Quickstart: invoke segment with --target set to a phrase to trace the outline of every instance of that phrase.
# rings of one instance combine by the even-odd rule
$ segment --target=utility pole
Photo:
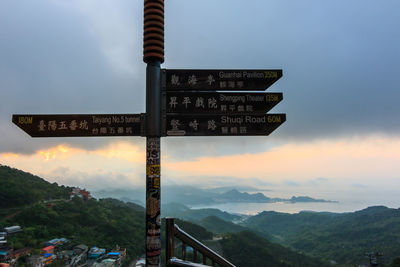
[[[161,124],[162,120],[161,116],[161,71],[160,64],[164,62],[164,0],[144,0],[144,30],[143,61],[147,63],[146,72],[146,115],[145,119],[146,123],[146,266],[161,266],[161,227],[160,204],[161,200],[160,161],[160,156],[161,152],[160,145],[160,138],[162,133]]]

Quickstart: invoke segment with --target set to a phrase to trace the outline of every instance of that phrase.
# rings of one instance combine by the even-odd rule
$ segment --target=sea
[[[378,204],[376,202],[370,203],[363,201],[340,201],[336,202],[299,202],[295,203],[287,202],[263,203],[226,203],[206,205],[197,205],[190,207],[193,209],[214,208],[234,214],[255,215],[263,211],[273,211],[287,213],[298,213],[302,211],[325,212],[342,213],[359,211],[371,206],[385,206],[391,208],[399,208],[400,204],[395,202],[382,202]]]

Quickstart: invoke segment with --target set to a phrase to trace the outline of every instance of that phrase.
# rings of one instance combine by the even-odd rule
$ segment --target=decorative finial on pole
[[[153,60],[157,60],[161,63],[165,62],[164,61],[164,0],[144,0],[144,34],[143,59],[146,64]]]

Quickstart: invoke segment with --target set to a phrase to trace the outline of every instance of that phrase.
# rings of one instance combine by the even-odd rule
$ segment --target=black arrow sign
[[[193,90],[200,91],[261,91],[265,90],[282,77],[282,69],[262,70],[203,70],[181,69],[164,69],[163,74],[164,80],[167,91],[189,91]]]
[[[202,113],[217,114],[226,114],[265,113],[270,110],[283,99],[283,93],[219,93],[197,92],[167,92],[166,99],[166,113],[193,113],[197,114]]]
[[[141,128],[143,115],[139,114],[82,114],[64,115],[58,114],[56,115],[13,115],[12,119],[13,123],[19,127],[32,137],[85,137],[89,136],[93,137],[102,136],[141,136],[142,134]]]
[[[286,119],[286,114],[281,114],[251,115],[252,114],[240,115],[221,115],[177,114],[173,115],[167,114],[166,123],[166,135],[169,136],[251,136],[268,135],[281,125]]]

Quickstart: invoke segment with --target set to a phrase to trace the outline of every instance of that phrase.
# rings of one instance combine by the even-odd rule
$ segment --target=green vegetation
[[[387,264],[400,255],[400,247],[398,243],[400,239],[400,210],[383,207],[371,207],[357,212],[340,214],[326,213],[303,212],[296,214],[287,214],[272,212],[263,212],[256,216],[249,218],[245,225],[250,228],[254,229],[273,236],[275,240],[284,245],[305,253],[328,260],[333,260],[340,264],[347,266],[351,266],[367,262],[365,255],[366,252],[379,252],[383,253],[385,262]]]
[[[207,240],[209,240],[213,238],[213,233],[207,230],[203,227],[193,223],[184,221],[177,219],[175,219],[175,224],[179,226],[179,228],[189,234],[196,239],[200,241]],[[162,229],[165,230],[165,228]]]
[[[12,168],[0,164],[0,208],[11,208],[34,203],[41,200],[56,199],[65,199],[69,197],[70,188],[63,186],[58,186],[56,182],[52,184],[37,176]]]
[[[342,214],[328,213],[302,212],[296,214],[292,214],[269,211],[265,211],[255,216],[249,217],[244,224],[244,226],[269,234],[275,241],[280,241],[284,242],[287,238],[297,235],[307,230],[325,226],[329,224],[334,218]]]
[[[330,261],[336,261],[338,266],[352,266],[368,262],[364,252],[382,252],[385,265],[399,266],[400,247],[398,243],[400,239],[400,210],[383,207],[372,207],[358,212],[342,214],[306,212],[295,214],[288,214],[273,212],[264,212],[249,218],[241,226],[231,222],[245,218],[215,209],[205,209],[193,210],[183,205],[171,204],[163,208],[164,215],[190,220],[189,222],[176,219],[175,223],[182,229],[200,241],[205,241],[211,247],[238,266],[324,266]],[[126,263],[144,254],[145,230],[145,212],[142,206],[113,199],[105,199],[84,201],[78,197],[68,201],[70,188],[49,183],[37,176],[4,166],[0,166],[0,228],[12,225],[21,225],[25,231],[9,238],[10,245],[15,248],[32,247],[36,254],[44,242],[54,238],[66,237],[76,244],[83,243],[90,247],[95,245],[110,250],[117,245],[127,249],[128,257]],[[224,236],[222,240],[213,240],[213,233]],[[267,240],[277,241],[280,245],[274,244]],[[163,230],[163,244],[166,236]],[[305,255],[316,257],[311,258]],[[321,263],[317,258],[322,259]]]
[[[397,258],[393,260],[391,264],[390,263],[389,267],[400,267],[400,257],[397,257]]]
[[[295,266],[302,267],[306,266],[309,267],[317,267],[330,266],[316,259],[314,259],[297,253],[281,246],[272,243],[260,237],[254,233],[249,231],[245,231],[234,234],[229,234],[220,241],[223,248],[224,256],[231,262],[237,266],[256,266],[261,267],[265,266],[282,267]]]
[[[23,232],[12,236],[8,239],[9,245],[15,249],[27,247],[34,248],[34,253],[39,254],[39,250],[45,241],[55,238],[65,237],[71,240],[73,244],[84,244],[90,247],[95,245],[109,250],[115,248],[115,244],[127,249],[127,263],[144,254],[145,230],[145,211],[143,207],[132,203],[126,203],[112,198],[84,201],[77,197],[69,201],[69,192],[73,189],[46,182],[41,178],[28,173],[7,167],[1,165],[2,183],[1,189],[10,188],[13,193],[12,203],[16,204],[15,200],[21,200],[12,209],[0,207],[0,213],[6,215],[12,214],[12,216],[4,216],[0,223],[0,228],[12,225],[19,225],[23,228]],[[213,234],[202,227],[195,224],[177,219],[175,222],[184,230],[199,240],[212,239]],[[0,200],[9,197],[4,190],[0,190]],[[42,201],[40,200],[57,199],[57,201]],[[28,195],[28,199],[24,199],[24,195]],[[19,190],[12,189],[18,187],[22,188]]]
[[[24,229],[23,233],[15,235],[10,239],[12,247],[17,249],[24,247],[40,248],[45,241],[55,238],[65,237],[72,240],[75,243],[83,243],[90,247],[95,246],[102,247],[108,250],[112,249],[117,245],[123,248],[127,248],[128,256],[132,259],[136,258],[144,253],[144,210],[138,206],[133,207],[134,204],[127,204],[114,200],[105,199],[99,200],[90,200],[86,202],[76,197],[72,201],[58,202],[52,207],[49,207],[45,204],[38,203],[23,209],[20,213],[13,217],[2,222],[0,226],[13,225],[20,225]]]
[[[169,203],[162,206],[162,217],[171,217],[178,218],[192,222],[196,222],[201,220],[209,216],[215,216],[226,221],[238,220],[242,217],[235,215],[216,209],[209,208],[201,209],[191,209],[183,204],[175,203]]]
[[[248,230],[247,228],[221,219],[219,217],[213,216],[210,216],[206,217],[197,223],[200,225],[216,234],[235,233],[243,231]]]

